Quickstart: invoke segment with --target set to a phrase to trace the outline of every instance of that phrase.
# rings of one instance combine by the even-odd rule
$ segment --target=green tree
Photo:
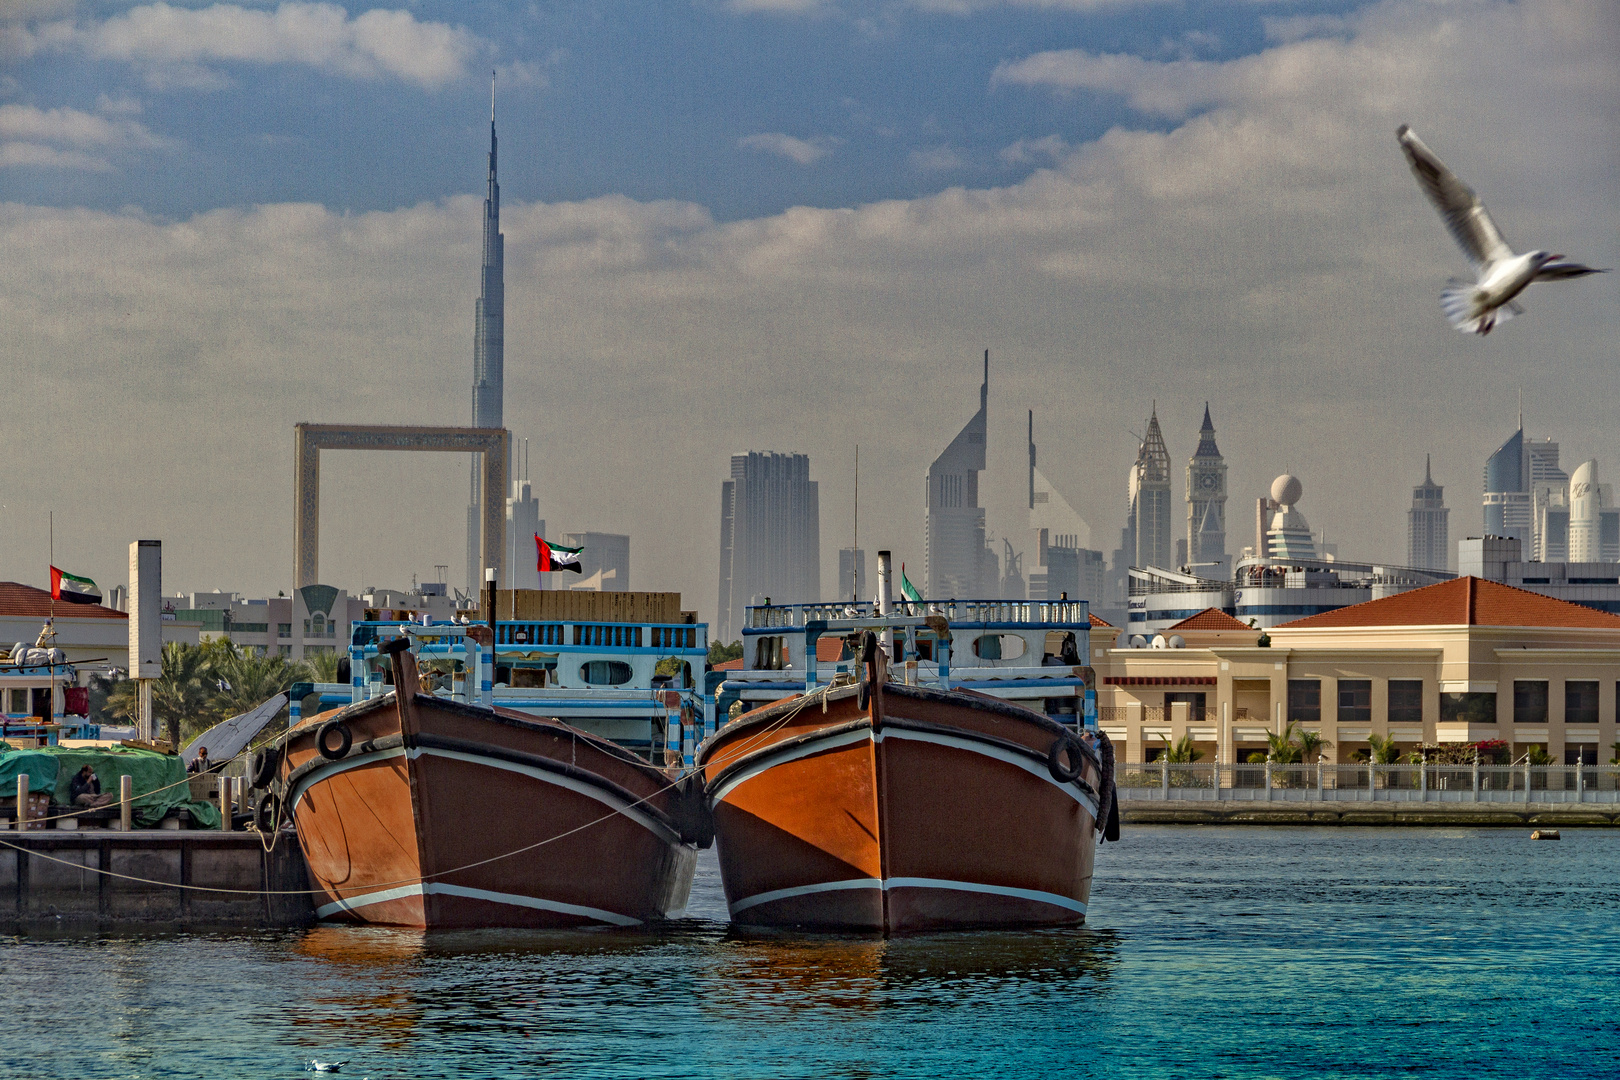
[[[1553,759],[1544,747],[1537,745],[1532,745],[1528,751],[1526,757],[1527,763],[1533,766],[1544,766],[1553,764]]]
[[[743,654],[743,645],[740,638],[728,645],[717,641],[711,642],[708,652],[707,661],[708,665],[712,667],[720,663],[741,658]]]
[[[209,646],[171,642],[162,648],[162,675],[152,683],[153,718],[174,745],[180,747],[183,734],[200,732],[212,724],[212,702],[219,691],[213,673],[213,649]],[[113,685],[108,692],[106,714],[123,723],[134,724],[138,718],[138,680],[126,679]]]
[[[1271,762],[1281,764],[1299,764],[1302,759],[1302,749],[1297,722],[1290,722],[1282,734],[1267,734],[1268,748],[1267,757]]]
[[[1315,763],[1320,761],[1324,750],[1331,747],[1332,743],[1324,739],[1319,731],[1306,730],[1302,729],[1298,736],[1298,740],[1301,752],[1301,760],[1307,763]]]
[[[214,703],[214,714],[219,719],[225,719],[249,711],[277,694],[286,692],[294,682],[310,680],[310,674],[303,665],[296,664],[281,656],[244,654],[233,646],[225,653],[216,656],[215,671],[219,691]]]
[[[1399,750],[1393,737],[1371,734],[1368,739],[1371,752],[1371,759],[1374,763],[1387,764],[1396,763],[1400,755]]]
[[[1188,764],[1196,762],[1204,756],[1202,752],[1195,748],[1190,735],[1185,735],[1174,743],[1170,742],[1168,736],[1160,735],[1167,745],[1166,761],[1171,764]]]
[[[1611,747],[1614,751],[1614,755],[1610,761],[1610,765],[1620,765],[1620,741],[1616,741]]]
[[[342,657],[336,651],[332,652],[315,653],[307,655],[304,661],[310,681],[329,684],[337,682],[338,665]]]

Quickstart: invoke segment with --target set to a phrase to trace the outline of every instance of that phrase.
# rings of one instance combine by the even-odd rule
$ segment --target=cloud
[[[936,172],[949,171],[961,168],[965,162],[957,150],[949,146],[942,145],[937,147],[917,149],[910,152],[909,160],[913,168],[925,172]]]
[[[843,140],[833,137],[817,137],[810,140],[801,139],[782,133],[756,133],[737,139],[737,145],[742,148],[755,150],[787,159],[802,165],[811,165],[824,157]]]
[[[106,172],[113,167],[106,152],[163,150],[175,145],[172,141],[155,135],[140,122],[118,118],[140,110],[138,103],[107,100],[104,105],[113,118],[68,108],[43,109],[19,104],[0,105],[0,167],[42,167]]]
[[[1021,139],[998,152],[998,157],[1007,164],[1026,164],[1042,161],[1049,163],[1059,161],[1068,155],[1071,150],[1070,144],[1059,135],[1054,134],[1037,139]]]
[[[549,528],[630,532],[635,542],[632,588],[676,588],[708,615],[715,601],[716,495],[731,453],[744,449],[805,451],[822,486],[823,582],[835,581],[835,548],[846,542],[853,444],[861,443],[861,541],[922,562],[920,475],[977,403],[979,349],[991,348],[989,469],[981,485],[994,532],[1023,542],[1024,408],[1033,408],[1043,471],[1066,486],[1099,537],[1122,525],[1119,493],[1135,450],[1128,431],[1156,397],[1173,457],[1190,454],[1207,397],[1228,459],[1232,517],[1285,468],[1306,481],[1304,512],[1354,559],[1403,560],[1404,515],[1429,450],[1462,534],[1477,527],[1479,462],[1511,432],[1516,388],[1525,384],[1530,428],[1561,440],[1570,459],[1620,460],[1606,395],[1620,323],[1617,274],[1531,290],[1525,315],[1483,341],[1448,328],[1437,292],[1465,264],[1403,164],[1392,132],[1406,120],[1485,197],[1508,239],[1615,266],[1617,34],[1605,3],[1456,1],[1445,5],[1380,3],[1334,40],[1302,39],[1187,75],[1168,63],[1131,70],[1126,88],[1188,118],[1113,129],[1012,184],[718,223],[701,205],[610,197],[558,204],[505,204],[507,424],[544,459],[569,459],[535,484]],[[50,446],[51,470],[13,470],[15,502],[40,506],[63,488],[102,490],[108,461],[132,463],[67,532],[96,580],[122,581],[130,537],[164,537],[166,581],[275,593],[291,576],[291,436],[296,421],[464,423],[482,199],[469,196],[354,216],[308,204],[217,210],[174,221],[81,209],[0,205],[0,363],[21,409],[0,430],[0,460],[31,461]],[[403,582],[443,561],[460,581],[465,460],[334,454],[323,468],[323,578],[347,586]],[[46,539],[17,525],[0,552],[0,576],[37,581]],[[95,446],[63,439],[52,418],[74,412],[97,417]]]
[[[75,51],[96,59],[125,62],[141,68],[152,85],[213,88],[223,80],[210,64],[300,64],[335,75],[366,79],[395,78],[434,90],[465,75],[468,62],[485,44],[466,30],[438,22],[419,22],[409,11],[374,9],[351,18],[343,8],[329,3],[284,2],[272,10],[258,10],[229,3],[194,10],[160,3],[138,6],[101,21],[55,21],[32,26],[13,22],[0,37],[0,49],[21,57],[43,52]]]

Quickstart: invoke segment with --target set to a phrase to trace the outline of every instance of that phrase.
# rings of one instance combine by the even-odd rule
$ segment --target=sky
[[[506,257],[506,425],[529,444],[530,476],[549,530],[631,533],[633,589],[673,589],[712,619],[718,571],[719,489],[733,452],[807,452],[820,485],[824,592],[836,588],[836,551],[852,537],[855,446],[860,445],[860,545],[922,567],[924,471],[977,406],[980,355],[991,350],[989,467],[980,484],[991,534],[1026,550],[1024,411],[1032,408],[1041,465],[1109,552],[1117,545],[1136,436],[1155,407],[1176,467],[1177,501],[1207,399],[1229,467],[1228,549],[1250,542],[1253,500],[1284,470],[1302,477],[1301,511],[1350,560],[1404,561],[1406,510],[1430,454],[1458,536],[1478,535],[1483,459],[1513,431],[1521,390],[1527,433],[1561,442],[1566,470],[1596,457],[1603,482],[1619,482],[1620,273],[1532,288],[1522,316],[1480,340],[1448,327],[1437,296],[1467,265],[1404,166],[1393,131],[1406,122],[1483,197],[1510,244],[1620,266],[1620,8],[1603,0],[1227,0],[665,0],[655,3],[141,3],[4,0],[0,17],[0,357],[8,416],[0,433],[0,578],[47,585],[53,515],[56,564],[108,586],[125,582],[130,540],[163,539],[165,592],[224,589],[261,597],[291,587],[293,424],[297,422],[467,424],[491,72],[495,72]],[[321,579],[352,590],[464,575],[467,462],[452,455],[325,454],[322,467]]]

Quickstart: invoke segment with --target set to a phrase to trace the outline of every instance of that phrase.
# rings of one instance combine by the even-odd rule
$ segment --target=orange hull
[[[679,793],[664,774],[617,746],[561,724],[416,694],[402,708],[393,694],[312,718],[289,734],[283,771],[285,803],[291,808],[312,881],[326,895],[317,898],[317,915],[324,919],[430,928],[635,925],[684,906],[695,863],[695,848],[681,836]],[[335,720],[349,731],[350,747],[336,758],[322,756],[317,734]],[[325,741],[335,751],[342,740],[334,728]]]
[[[743,715],[700,747],[698,762],[710,805],[730,914],[738,925],[894,933],[967,927],[1072,925],[1084,921],[1092,874],[1102,767],[1095,753],[1086,752],[1079,780],[1061,784],[1049,773],[1048,752],[1065,729],[1040,714],[977,694],[882,684],[862,711],[854,686],[797,698]]]

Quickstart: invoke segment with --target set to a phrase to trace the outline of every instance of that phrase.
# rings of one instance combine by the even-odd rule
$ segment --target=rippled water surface
[[[475,932],[438,935],[329,927],[294,933],[87,940],[13,939],[0,945],[6,991],[0,1057],[9,1075],[40,1077],[295,1077],[312,1057],[348,1060],[343,1077],[1181,1077],[1451,1076],[1588,1077],[1620,1075],[1620,832],[1565,830],[1561,842],[1529,842],[1527,830],[1433,830],[1137,828],[1100,852],[1088,926],[1084,931],[942,935],[885,941],[797,937],[765,940],[729,936],[715,857],[703,854],[688,917],[660,934]]]

